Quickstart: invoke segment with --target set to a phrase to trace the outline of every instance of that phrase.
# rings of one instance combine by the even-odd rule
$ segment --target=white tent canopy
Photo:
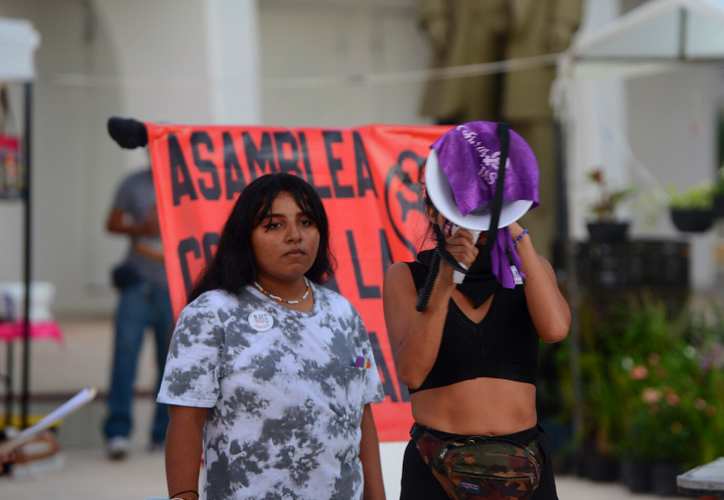
[[[601,130],[596,130],[596,118],[585,111],[579,103],[578,109],[573,105],[575,82],[638,77],[666,72],[696,65],[713,64],[721,65],[724,60],[724,0],[650,0],[625,14],[596,29],[582,33],[558,60],[558,78],[551,91],[551,104],[567,127],[577,124],[577,141],[587,143],[584,147],[568,144],[568,153],[574,164],[569,166],[568,178],[575,177],[581,158],[572,151],[583,149],[597,151],[601,149],[599,144],[591,143],[600,140]],[[625,131],[622,90],[618,90],[617,102],[608,107],[619,108],[617,130]],[[653,181],[653,176],[644,168],[638,168],[646,180]],[[584,162],[588,166],[601,162],[587,157]],[[644,166],[633,162],[638,167]]]
[[[40,43],[40,36],[31,23],[25,20],[18,19],[0,18],[0,81],[31,81],[35,78],[34,53]]]
[[[724,61],[724,0],[651,0],[596,31],[581,37],[575,41],[560,62],[560,67],[567,76],[582,79],[619,76],[637,76],[670,70],[682,64]]]

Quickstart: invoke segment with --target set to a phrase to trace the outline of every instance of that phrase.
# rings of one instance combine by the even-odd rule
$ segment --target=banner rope
[[[196,88],[215,83],[228,83],[240,85],[256,85],[265,90],[290,90],[338,87],[368,87],[398,84],[420,83],[431,80],[440,80],[480,76],[511,72],[550,66],[554,66],[561,53],[553,53],[545,55],[491,62],[440,68],[378,73],[364,73],[335,76],[252,78],[172,78],[109,76],[81,74],[77,73],[44,73],[39,76],[38,83],[49,85],[101,88],[185,89]]]

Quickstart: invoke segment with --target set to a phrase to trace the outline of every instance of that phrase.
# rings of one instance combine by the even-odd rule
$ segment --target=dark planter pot
[[[651,469],[651,464],[645,463],[628,462],[628,483],[626,484],[632,493],[647,493],[652,491],[651,476],[652,476]]]
[[[671,210],[671,217],[674,224],[680,232],[692,232],[697,233],[706,231],[711,227],[714,218],[712,211],[680,210]]]
[[[585,462],[585,476],[589,479],[595,482],[611,482],[616,481],[618,474],[618,462],[614,459],[605,457],[593,456],[587,456]]]
[[[653,493],[660,496],[675,496],[679,495],[676,483],[676,477],[682,472],[680,466],[676,464],[661,462],[653,463],[651,470],[651,483]]]
[[[619,462],[618,480],[622,485],[628,486],[630,482],[632,475],[632,462],[628,460],[623,460]]]
[[[587,227],[591,242],[600,243],[605,243],[625,240],[629,224],[626,222],[588,222]]]
[[[714,218],[719,218],[724,217],[724,195],[717,195],[714,197],[713,204],[712,212]]]

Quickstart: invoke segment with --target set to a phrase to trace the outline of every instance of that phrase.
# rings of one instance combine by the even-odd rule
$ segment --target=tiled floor
[[[4,500],[30,500],[50,498],[57,500],[142,500],[146,497],[156,496],[161,497],[166,496],[163,457],[159,454],[152,454],[138,448],[127,460],[120,462],[111,462],[106,459],[99,447],[91,448],[71,448],[64,451],[66,458],[64,467],[60,470],[48,472],[36,478],[16,479],[0,477],[0,497]],[[645,494],[632,494],[620,484],[609,484],[595,483],[579,478],[565,476],[556,478],[560,500],[651,500],[664,498]],[[382,447],[383,465],[387,498],[391,500],[398,498],[400,466],[404,444],[398,443],[383,443]]]
[[[103,456],[100,427],[106,410],[102,401],[95,402],[68,418],[60,429],[59,440],[64,449],[65,463],[60,469],[43,473],[37,477],[22,479],[0,477],[0,500],[22,500],[52,498],[56,500],[95,500],[100,498],[110,500],[140,500],[146,497],[166,495],[163,455],[146,452],[147,439],[153,405],[150,398],[141,398],[135,402],[134,413],[136,428],[133,437],[133,452],[127,460],[113,463]],[[106,392],[112,341],[112,327],[109,320],[61,321],[66,338],[63,343],[37,342],[32,345],[31,387],[34,394],[73,393],[87,386],[96,386],[102,392]],[[564,476],[557,479],[560,500],[600,500],[623,499],[648,500],[661,497],[629,493],[622,485],[594,483],[580,478]],[[404,443],[382,443],[381,448],[387,498],[391,500],[399,497],[399,479]],[[144,347],[139,366],[137,389],[150,392],[155,378],[152,345],[149,338]],[[43,414],[58,406],[62,401],[49,400],[33,404],[30,412]],[[19,370],[15,381],[21,379]]]

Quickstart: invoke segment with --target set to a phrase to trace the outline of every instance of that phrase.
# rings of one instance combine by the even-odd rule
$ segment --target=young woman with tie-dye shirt
[[[286,174],[271,174],[255,180],[242,192],[222,232],[215,256],[191,292],[174,332],[158,401],[169,404],[170,420],[166,449],[167,480],[170,498],[196,499],[202,447],[205,463],[201,497],[209,499],[359,499],[384,499],[378,440],[370,404],[384,398],[369,339],[359,314],[344,297],[319,285],[333,270],[334,260],[329,250],[327,217],[316,190],[299,178]]]

